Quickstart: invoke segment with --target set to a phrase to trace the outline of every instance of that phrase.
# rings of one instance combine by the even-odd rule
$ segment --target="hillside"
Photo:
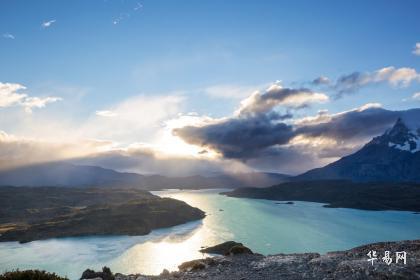
[[[39,187],[41,188],[13,187],[0,187],[0,237],[0,241],[15,241],[26,242],[50,238],[93,235],[145,235],[154,229],[172,226],[204,218],[204,212],[185,203],[174,199],[157,197],[147,192],[131,189],[110,189]]]

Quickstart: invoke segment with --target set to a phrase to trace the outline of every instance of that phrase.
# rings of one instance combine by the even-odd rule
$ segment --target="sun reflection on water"
[[[178,191],[166,191],[162,193],[156,192],[154,193],[166,197],[170,197],[185,201],[191,206],[198,207],[206,212],[207,217],[196,226],[190,230],[179,233],[177,232],[142,243],[135,245],[126,251],[120,256],[114,260],[111,266],[118,271],[119,267],[124,268],[125,273],[135,273],[140,271],[145,274],[154,275],[161,273],[164,268],[170,271],[177,270],[178,265],[189,260],[205,257],[209,255],[198,252],[203,247],[213,245],[220,243],[224,236],[228,238],[229,234],[219,230],[215,230],[205,226],[208,222],[213,223],[215,213],[211,213],[209,209],[214,209],[213,205],[208,205],[209,201],[193,193],[181,193]]]

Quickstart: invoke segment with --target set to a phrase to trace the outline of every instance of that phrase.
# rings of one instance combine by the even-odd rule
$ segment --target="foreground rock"
[[[85,270],[82,275],[81,279],[95,279],[110,280],[114,280],[115,278],[110,269],[111,268],[105,267],[102,268],[102,272],[96,272],[90,269]]]
[[[0,189],[0,206],[0,241],[13,241],[26,242],[50,238],[93,235],[145,235],[154,229],[173,226],[204,218],[204,212],[197,208],[192,207],[182,201],[169,198],[161,198],[148,192],[131,189],[104,189],[60,188],[49,187],[43,188],[6,187]]]
[[[195,279],[236,280],[245,279],[249,280],[278,279],[358,279],[420,279],[420,240],[412,241],[388,242],[376,243],[357,247],[347,251],[333,252],[322,255],[315,253],[293,254],[281,254],[265,256],[257,254],[241,254],[229,256],[200,259],[184,263],[179,266],[179,271],[173,272],[163,271],[161,275],[157,276],[114,274],[115,280],[178,279],[190,280]],[[398,265],[395,261],[395,253],[406,251],[406,265],[400,260]],[[390,251],[393,261],[388,265],[382,261],[385,251]],[[376,251],[378,259],[371,264],[368,260],[368,251]]]

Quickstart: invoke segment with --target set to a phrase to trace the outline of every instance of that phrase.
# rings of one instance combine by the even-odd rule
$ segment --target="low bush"
[[[4,274],[0,275],[0,280],[69,280],[68,278],[59,276],[57,274],[44,271],[36,270],[25,270],[23,271],[17,270],[15,271],[5,272]]]

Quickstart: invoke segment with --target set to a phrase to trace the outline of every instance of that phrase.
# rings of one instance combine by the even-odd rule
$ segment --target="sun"
[[[167,156],[188,157],[201,158],[214,159],[218,157],[217,153],[206,148],[205,147],[189,144],[179,137],[173,134],[174,129],[183,127],[188,126],[199,126],[210,121],[210,118],[206,117],[198,116],[194,114],[189,114],[185,115],[181,115],[176,118],[168,120],[164,122],[162,130],[158,134],[157,139],[154,144],[157,150],[160,151],[162,156]]]

